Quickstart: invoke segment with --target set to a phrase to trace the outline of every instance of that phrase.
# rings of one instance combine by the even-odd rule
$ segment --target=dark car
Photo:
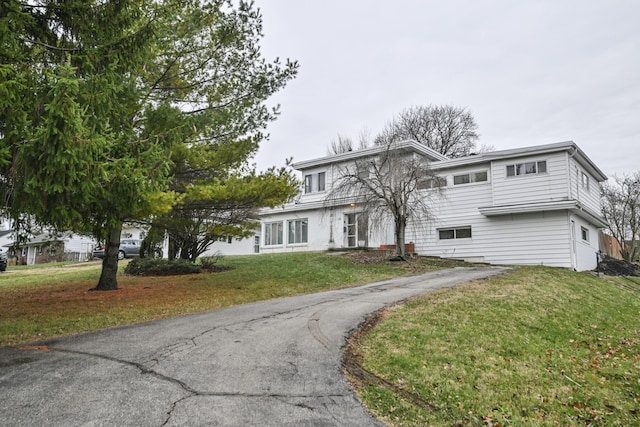
[[[141,244],[141,240],[133,239],[123,239],[120,243],[118,255],[119,260],[126,258],[138,257],[139,255]],[[93,252],[93,258],[104,258],[105,254],[105,249],[104,245],[98,245]]]
[[[0,248],[0,271],[6,271],[7,267],[7,253],[1,250]]]

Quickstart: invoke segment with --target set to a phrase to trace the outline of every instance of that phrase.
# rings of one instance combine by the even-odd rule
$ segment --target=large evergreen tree
[[[260,56],[261,19],[258,11],[245,1],[234,7],[230,1],[166,0],[157,2],[58,0],[44,2],[9,0],[2,3],[0,18],[0,189],[3,207],[15,217],[26,215],[45,225],[93,234],[107,243],[102,274],[96,289],[116,289],[117,254],[122,222],[162,215],[181,197],[166,191],[170,183],[180,181],[186,190],[198,182],[200,155],[206,156],[207,179],[214,175],[220,181],[245,174],[255,176],[246,161],[256,150],[266,125],[278,112],[266,107],[264,101],[296,74],[297,64],[266,63]],[[287,197],[292,178],[286,173],[275,183],[284,186],[283,200]],[[211,174],[210,166],[223,165],[224,174]]]

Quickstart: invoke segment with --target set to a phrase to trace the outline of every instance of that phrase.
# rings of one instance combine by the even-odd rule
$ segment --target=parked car
[[[123,239],[120,243],[118,255],[119,260],[127,258],[138,257],[139,255],[141,244],[141,240],[133,239]],[[93,252],[93,258],[104,258],[105,254],[105,245],[97,245]]]
[[[6,271],[7,267],[7,253],[0,249],[0,271]]]

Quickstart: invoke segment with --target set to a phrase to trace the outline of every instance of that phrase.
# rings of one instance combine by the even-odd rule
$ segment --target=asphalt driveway
[[[344,289],[262,302],[42,342],[17,348],[0,348],[0,426],[175,426],[180,425],[199,426],[374,426],[382,424],[373,419],[355,396],[341,371],[342,350],[349,332],[363,322],[369,313],[416,295],[505,272],[503,268],[455,268],[416,276],[400,278]]]

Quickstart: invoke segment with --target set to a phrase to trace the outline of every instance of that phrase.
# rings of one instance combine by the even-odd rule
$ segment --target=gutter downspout
[[[573,269],[577,270],[578,261],[577,258],[576,232],[575,227],[575,221],[570,211],[568,211],[568,221],[570,244],[570,257]],[[574,198],[572,194],[572,188],[573,190],[571,175],[572,177],[571,159],[577,154],[577,147],[572,147],[569,151],[567,159],[567,175],[568,181],[569,199],[578,202],[578,183],[576,178],[576,197]],[[576,167],[576,176],[577,178],[577,165]]]

